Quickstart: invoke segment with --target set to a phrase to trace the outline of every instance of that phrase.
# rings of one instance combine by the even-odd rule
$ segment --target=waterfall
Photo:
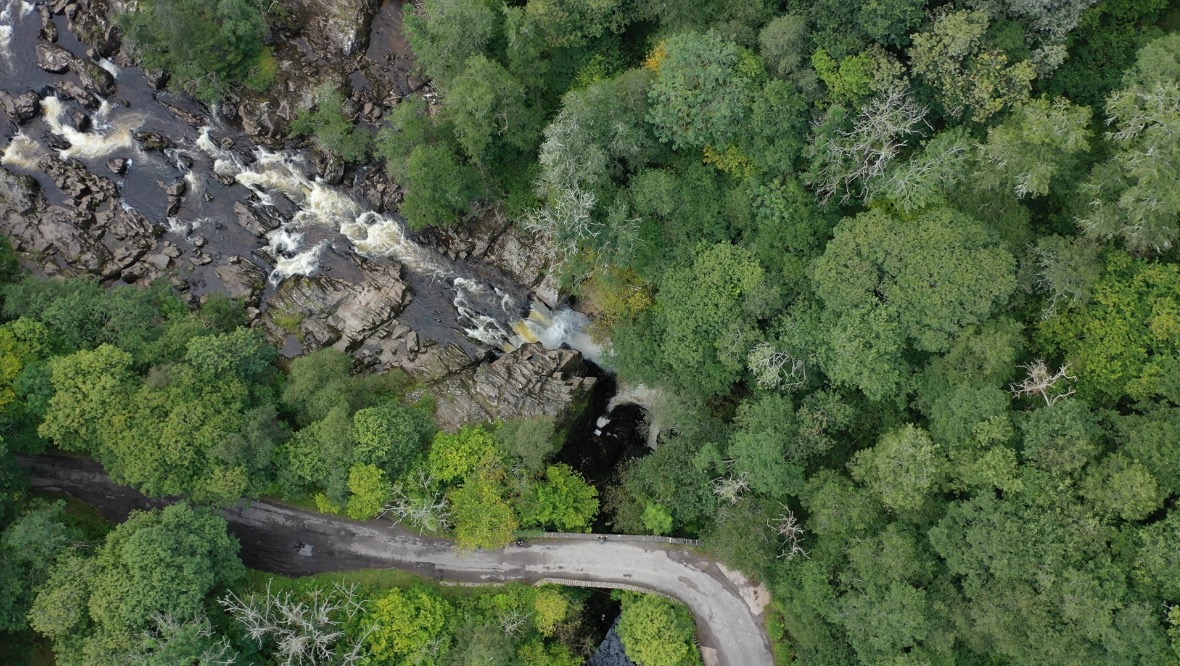
[[[115,63],[104,57],[100,57],[97,62],[103,69],[110,73],[113,77],[117,79],[121,72],[120,68]]]
[[[135,147],[133,132],[141,126],[145,119],[142,115],[132,113],[120,114],[118,118],[110,117],[111,105],[105,102],[95,114],[92,120],[94,129],[99,131],[81,132],[66,122],[67,107],[55,96],[47,96],[41,102],[43,116],[51,131],[66,140],[71,146],[59,152],[62,158],[99,159],[119,150]]]

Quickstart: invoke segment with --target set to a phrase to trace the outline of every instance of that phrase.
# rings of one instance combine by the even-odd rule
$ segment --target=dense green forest
[[[184,495],[195,503],[137,517],[104,535],[88,531],[58,505],[28,498],[12,461],[0,467],[4,627],[50,637],[61,664],[98,663],[105,650],[137,663],[189,663],[166,650],[234,651],[249,660],[279,645],[280,628],[250,636],[236,618],[291,599],[244,573],[222,523],[205,509],[245,496],[277,496],[366,519],[387,508],[419,531],[452,533],[464,547],[500,547],[521,529],[587,530],[601,507],[616,531],[701,537],[709,551],[768,584],[774,600],[771,627],[782,664],[1180,664],[1180,130],[1180,8],[1163,0],[976,0],[947,4],[917,0],[529,0],[421,0],[404,18],[417,65],[438,94],[404,99],[376,132],[343,118],[341,90],[327,86],[293,131],[351,163],[379,158],[406,192],[401,212],[415,229],[459,225],[495,207],[535,237],[610,351],[604,363],[624,381],[659,388],[651,419],[664,426],[655,452],[627,463],[602,497],[570,468],[549,462],[558,445],[551,422],[523,421],[438,434],[409,377],[353,373],[351,358],[330,349],[282,363],[231,301],[214,297],[193,312],[166,288],[105,290],[93,283],[19,279],[7,258],[0,343],[0,417],[8,453],[38,452],[49,444],[99,459],[114,478],[152,495]],[[373,630],[341,600],[330,619],[348,641],[365,640],[388,663],[576,663],[560,627],[576,616],[576,596],[526,588],[453,596],[419,584],[347,590],[328,581],[289,583],[307,604],[368,593],[368,613],[397,617]],[[238,86],[266,89],[265,13],[253,2],[152,1],[125,20],[145,62],[174,71],[174,84],[210,100]],[[683,612],[655,598],[626,598],[620,631],[641,666],[687,666],[700,657],[686,646]],[[509,610],[530,617],[517,635],[494,628]],[[183,577],[184,585],[158,586],[163,571]],[[186,535],[164,549],[161,534]]]
[[[405,21],[418,63],[442,97],[436,114],[421,100],[401,104],[377,138],[377,151],[408,190],[403,211],[413,226],[457,224],[486,205],[501,205],[518,224],[537,235],[613,350],[607,362],[626,381],[661,387],[661,443],[653,454],[630,463],[603,502],[618,530],[702,536],[713,552],[767,581],[775,598],[781,657],[807,664],[889,663],[1162,664],[1180,661],[1180,512],[1180,270],[1174,245],[1180,232],[1180,40],[1177,7],[1150,0],[931,3],[913,0],[748,2],[538,1],[507,7],[479,0],[427,0]]]

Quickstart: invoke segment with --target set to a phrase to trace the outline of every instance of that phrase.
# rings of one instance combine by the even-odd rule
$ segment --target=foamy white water
[[[108,59],[100,57],[97,63],[105,70],[117,79],[121,72],[120,68],[114,63]]]
[[[36,169],[38,161],[45,153],[41,146],[22,132],[15,135],[5,149],[3,155],[0,159],[0,163],[28,170]]]
[[[267,250],[275,260],[275,264],[269,278],[272,284],[277,284],[294,275],[311,275],[318,268],[319,260],[319,255],[326,243],[321,242],[308,249],[301,249],[303,244],[303,235],[285,228],[280,228],[269,233]]]
[[[343,192],[305,175],[302,155],[256,149],[254,162],[247,167],[238,157],[214,142],[207,126],[200,133],[194,145],[214,159],[214,169],[218,174],[231,177],[252,191],[263,205],[273,206],[278,193],[300,206],[300,210],[282,227],[268,235],[268,250],[277,262],[269,280],[276,284],[293,275],[311,275],[318,267],[325,241],[307,249],[302,229],[312,226],[337,230],[348,239],[358,253],[369,258],[391,258],[417,274],[452,282],[455,306],[465,334],[474,340],[509,351],[527,343],[539,343],[550,349],[566,343],[597,363],[603,350],[582,331],[588,320],[585,315],[567,308],[551,313],[542,306],[536,306],[527,319],[519,320],[518,305],[512,296],[472,279],[457,275],[450,261],[410,239],[403,224],[395,218],[367,210]],[[495,316],[482,310],[499,306],[501,316]]]
[[[41,101],[43,116],[51,131],[66,140],[71,146],[59,152],[62,158],[98,159],[109,155],[116,151],[134,148],[133,132],[144,122],[144,116],[133,113],[127,113],[112,115],[111,106],[106,103],[94,114],[93,123],[94,131],[82,133],[65,121],[67,107],[55,96],[48,96]]]
[[[10,47],[13,31],[13,26],[4,24],[6,25],[0,25],[0,55],[5,61],[9,61],[11,57]],[[0,21],[2,21],[3,17],[0,17]]]
[[[409,239],[402,224],[394,219],[369,211],[361,214],[341,225],[340,230],[349,240],[360,254],[370,257],[383,257],[394,258],[412,270],[438,278],[445,278],[453,272],[450,266],[436,254]]]

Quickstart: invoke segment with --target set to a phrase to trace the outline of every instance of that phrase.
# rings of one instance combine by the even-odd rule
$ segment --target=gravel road
[[[508,581],[536,582],[545,579],[560,579],[604,587],[634,587],[657,592],[684,602],[695,616],[702,653],[708,666],[772,666],[772,659],[762,611],[768,600],[765,590],[714,561],[680,546],[624,541],[609,537],[602,543],[595,539],[530,539],[526,546],[492,551],[459,552],[450,541],[420,537],[384,521],[357,522],[261,501],[243,502],[223,512],[231,530],[242,543],[241,559],[251,568],[288,575],[380,568],[395,568],[443,581],[490,584]],[[113,484],[95,461],[45,456],[20,460],[30,471],[34,488],[66,492],[92,505],[112,520],[121,521],[133,510],[167,505],[169,500],[146,498],[135,490]]]

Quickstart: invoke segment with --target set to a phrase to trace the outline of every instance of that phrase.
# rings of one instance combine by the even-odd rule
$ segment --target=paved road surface
[[[223,512],[232,531],[242,543],[242,560],[252,568],[289,575],[378,568],[396,568],[436,579],[464,583],[533,582],[550,577],[585,582],[598,586],[633,586],[662,593],[685,603],[696,617],[699,638],[706,663],[724,666],[771,666],[772,660],[762,610],[766,602],[765,591],[708,559],[679,547],[659,544],[617,541],[534,539],[526,546],[493,551],[458,552],[450,541],[419,537],[386,522],[361,523],[259,501],[245,502]],[[131,510],[165,505],[169,501],[144,497],[135,490],[113,484],[95,462],[61,457],[22,458],[22,462],[32,473],[33,487],[66,492],[91,504],[113,520],[122,521]]]

